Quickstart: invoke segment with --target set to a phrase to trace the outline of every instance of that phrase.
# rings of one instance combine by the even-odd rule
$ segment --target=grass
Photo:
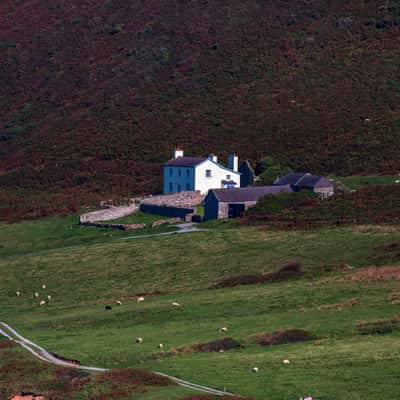
[[[300,231],[264,231],[251,227],[236,227],[232,224],[208,224],[209,232],[126,241],[120,240],[125,234],[118,231],[107,237],[101,230],[81,231],[79,227],[70,228],[74,217],[1,225],[0,238],[2,244],[0,264],[0,318],[51,351],[86,364],[113,368],[136,367],[170,373],[188,380],[260,399],[295,399],[310,394],[322,400],[339,399],[390,399],[399,397],[400,333],[396,330],[383,334],[361,335],[358,326],[362,323],[393,319],[400,312],[399,305],[391,301],[399,289],[397,281],[341,281],[333,278],[353,270],[326,272],[324,266],[350,265],[355,269],[371,265],[400,265],[400,260],[395,253],[376,249],[390,249],[392,244],[400,241],[400,227],[370,226]],[[288,261],[298,261],[306,274],[293,280],[220,289],[208,289],[218,281],[243,274],[271,273]],[[261,347],[254,340],[255,335],[284,329],[303,329],[317,339],[305,342]],[[220,353],[174,352],[174,350],[214,341],[228,336],[241,343],[242,347]],[[136,303],[135,294],[153,292],[141,303]],[[37,303],[48,294],[52,294],[52,300],[43,308]],[[221,334],[218,329],[223,326],[228,326],[228,332]],[[257,375],[250,371],[255,365],[261,370]],[[137,336],[143,337],[143,344],[134,343]],[[35,290],[40,292],[40,299],[32,297]],[[290,365],[282,365],[282,359],[290,359]],[[172,307],[174,301],[180,302],[181,307]],[[21,291],[21,297],[14,296],[16,289]],[[116,299],[123,301],[121,306],[115,306]],[[157,349],[159,342],[164,344],[164,350]],[[104,310],[107,304],[112,305],[112,310]]]
[[[351,176],[334,178],[334,180],[337,180],[343,184],[350,190],[358,190],[369,186],[384,185],[391,185],[395,184],[395,181],[400,179],[400,175],[371,175],[363,176],[353,175]]]

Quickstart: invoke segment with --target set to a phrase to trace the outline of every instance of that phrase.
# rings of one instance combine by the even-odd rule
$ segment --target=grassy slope
[[[55,366],[41,362],[34,358],[25,350],[16,345],[11,344],[0,336],[0,395],[2,399],[9,399],[14,394],[21,392],[31,392],[44,395],[53,400],[82,400],[87,399],[134,400],[174,400],[193,393],[174,385],[165,387],[146,385],[141,385],[137,387],[128,381],[119,380],[117,389],[123,389],[125,395],[110,394],[110,390],[115,383],[110,379],[99,381],[101,374],[93,374],[89,377],[87,373]]]
[[[3,0],[0,5],[0,55],[2,66],[0,141],[0,219],[40,216],[56,212],[76,210],[82,201],[94,201],[111,193],[125,196],[160,189],[160,164],[170,156],[172,146],[180,144],[188,154],[205,155],[213,151],[223,160],[233,151],[253,161],[270,154],[285,165],[318,173],[350,174],[354,173],[399,172],[399,92],[397,41],[400,13],[399,2],[382,0],[370,1],[284,0],[228,2],[216,6],[213,2],[171,1],[70,0],[55,5],[53,0]]]
[[[346,263],[359,267],[373,264],[399,264],[400,260],[392,253],[381,253],[376,247],[400,241],[400,229],[393,227],[360,227],[301,232],[258,231],[252,228],[233,229],[231,225],[209,224],[211,232],[129,241],[119,241],[120,235],[106,236],[100,231],[84,231],[71,224],[71,219],[52,219],[59,222],[50,233],[49,220],[1,226],[2,255],[0,265],[0,278],[4,284],[0,286],[0,319],[8,321],[29,337],[55,352],[93,365],[113,367],[136,366],[169,372],[187,379],[263,399],[292,399],[311,393],[322,399],[390,399],[400,396],[398,387],[399,333],[361,337],[356,330],[357,321],[387,318],[399,312],[398,306],[388,301],[388,294],[399,290],[398,282],[327,283],[317,270],[320,265]],[[300,261],[306,270],[315,272],[313,279],[221,290],[207,289],[211,284],[225,277],[271,270],[291,259]],[[219,338],[218,327],[229,326],[228,334],[244,343],[244,348],[223,353],[201,354],[186,353],[169,357],[155,357],[158,343],[164,343],[166,350]],[[318,342],[262,348],[250,341],[249,336],[259,332],[292,327],[307,329],[320,338]],[[352,298],[359,298],[359,304],[338,310],[320,310],[321,305],[342,303]],[[48,306],[40,308],[32,293],[36,290],[41,293],[41,298],[49,293],[54,297]],[[137,304],[133,297],[136,292],[160,291],[165,293],[147,297],[144,303]],[[123,301],[123,305],[107,312],[103,305],[114,303],[118,298]],[[260,367],[259,375],[249,373],[252,366]],[[293,362],[284,368],[281,361],[287,357]],[[141,346],[134,343],[136,336],[144,337]],[[171,307],[171,301],[178,301],[183,307]],[[22,290],[22,297],[15,297],[15,290]],[[70,233],[66,243],[62,242],[66,231]],[[46,283],[47,290],[40,290],[42,283]],[[34,237],[36,244],[26,244]]]

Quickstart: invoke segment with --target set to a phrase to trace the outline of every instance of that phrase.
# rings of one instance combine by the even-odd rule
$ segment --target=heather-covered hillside
[[[399,76],[400,6],[398,1],[258,0],[231,1],[157,0],[3,0],[0,5],[0,219],[38,216],[53,212],[74,210],[80,204],[111,194],[118,195],[155,191],[160,187],[160,165],[170,154],[171,148],[178,144],[188,153],[202,155],[212,151],[223,157],[233,151],[254,161],[268,154],[292,168],[339,174],[390,172],[400,168],[400,80]]]

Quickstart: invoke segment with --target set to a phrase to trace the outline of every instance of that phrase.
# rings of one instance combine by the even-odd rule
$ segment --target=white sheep
[[[290,364],[290,361],[288,359],[284,359],[283,362],[283,364]]]
[[[16,291],[16,296],[20,296],[20,291]]]
[[[47,298],[50,302],[51,299],[51,295],[48,295]]]
[[[118,300],[116,302],[117,305],[122,305],[122,302]]]
[[[136,338],[136,343],[138,343],[139,344],[143,342],[143,338],[139,337]]]
[[[177,302],[172,302],[172,305],[176,307],[180,307],[181,305]]]
[[[158,346],[159,349],[163,349],[163,347],[164,347],[162,343],[161,342]]]
[[[43,300],[41,301],[40,301],[39,305],[42,306],[46,304],[47,303]]]
[[[224,333],[226,333],[228,329],[227,327],[221,327],[219,330],[219,332]]]
[[[257,367],[253,367],[252,370],[253,373],[258,373],[259,372],[259,368]]]
[[[35,292],[34,295],[37,299],[39,297],[39,293],[37,292]]]
[[[395,183],[398,184],[400,183],[400,180],[395,180]]]
[[[44,283],[42,286],[42,289],[46,289],[46,285]]]
[[[138,302],[143,302],[145,300],[143,296],[141,296],[137,298],[137,302],[140,303]]]

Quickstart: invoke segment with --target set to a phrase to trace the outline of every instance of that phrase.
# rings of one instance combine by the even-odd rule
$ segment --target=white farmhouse
[[[217,162],[217,157],[211,153],[207,158],[191,157],[186,157],[182,150],[175,150],[173,154],[173,158],[164,164],[164,169],[163,173],[164,181],[164,194],[174,193],[184,191],[198,191],[202,194],[206,194],[210,189],[225,188],[236,188],[240,187],[240,178],[241,174],[238,171],[238,157],[235,155],[229,155],[229,169],[223,166]]]

